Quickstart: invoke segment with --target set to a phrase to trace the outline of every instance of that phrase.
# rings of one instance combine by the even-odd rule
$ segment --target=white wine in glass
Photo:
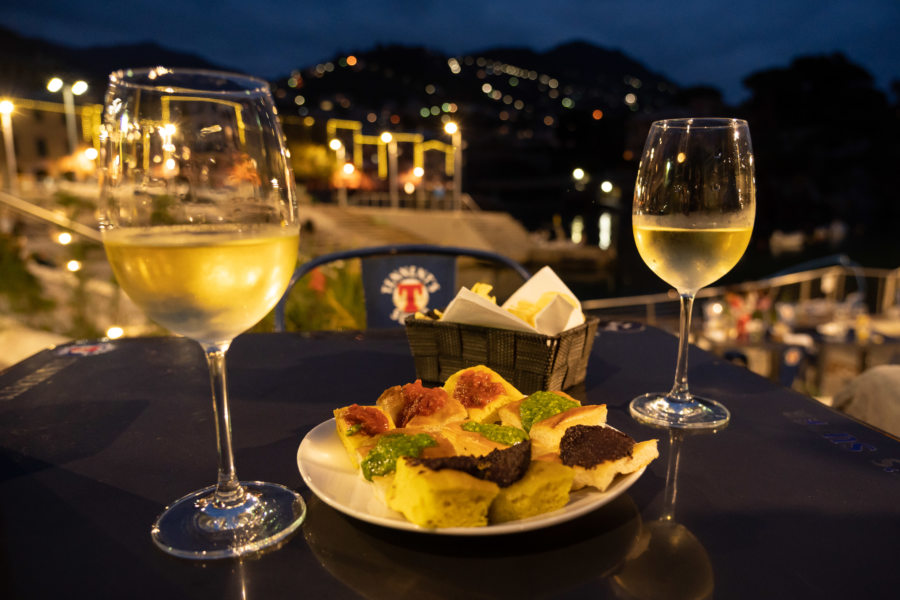
[[[151,535],[158,547],[176,556],[201,559],[241,556],[281,544],[300,526],[307,508],[299,494],[279,484],[238,480],[235,471],[225,373],[225,353],[234,338],[257,323],[275,306],[288,284],[297,262],[299,231],[296,197],[284,139],[267,83],[237,73],[159,68],[112,72],[104,108],[102,139],[101,228],[107,256],[120,286],[149,317],[172,332],[194,339],[203,347],[209,367],[218,450],[218,483],[187,495],[167,507],[152,526]]]
[[[677,290],[681,300],[680,336],[674,386],[668,393],[648,393],[634,399],[630,406],[631,414],[638,420],[653,425],[677,428],[716,428],[727,424],[731,413],[719,401],[696,396],[690,392],[687,377],[688,348],[692,307],[696,293],[725,275],[740,259],[749,244],[755,217],[755,185],[752,147],[747,123],[739,119],[696,118],[658,121],[651,125],[639,167],[634,196],[632,219],[635,242],[642,259],[654,273]]]

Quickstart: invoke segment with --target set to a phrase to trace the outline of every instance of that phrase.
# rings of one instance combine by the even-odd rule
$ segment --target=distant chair
[[[317,267],[340,260],[361,259],[363,288],[368,329],[400,327],[406,315],[434,308],[444,308],[456,295],[457,258],[468,257],[513,270],[526,281],[531,275],[520,263],[498,253],[471,248],[422,244],[407,244],[366,247],[321,255],[299,266],[295,271],[287,289],[275,309],[275,331],[285,331],[285,310],[289,294],[296,283],[305,275]]]
[[[803,374],[809,360],[809,350],[803,346],[795,345],[788,345],[781,350],[778,371],[778,380],[781,385],[785,387],[792,388],[797,378]]]
[[[833,407],[849,415],[887,432],[896,437],[900,437],[900,365],[878,365],[864,371],[853,379],[833,397]]]

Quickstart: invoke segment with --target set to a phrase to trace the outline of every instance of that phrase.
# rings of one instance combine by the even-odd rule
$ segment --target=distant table
[[[722,342],[704,338],[704,347],[721,357],[746,360],[748,368],[760,374],[767,374],[770,379],[789,388],[796,377],[803,377],[806,367],[812,368],[814,372],[808,383],[818,396],[834,396],[854,377],[869,368],[883,364],[900,364],[900,342],[895,338],[874,337],[861,342],[850,336],[835,339],[812,334],[813,346],[766,339],[758,341],[746,341],[730,340]]]
[[[659,436],[661,456],[629,490],[613,502],[577,520],[538,531],[478,539],[395,531],[360,522],[336,511],[308,493],[297,470],[296,453],[303,436],[341,404],[372,404],[383,389],[415,379],[413,364],[403,332],[244,335],[235,342],[228,356],[237,470],[241,478],[279,482],[302,491],[310,509],[301,531],[283,548],[252,559],[200,562],[175,559],[156,549],[149,536],[150,524],[166,503],[214,481],[217,462],[206,368],[198,345],[181,338],[151,338],[66,346],[42,352],[0,373],[0,597],[5,598],[388,598],[627,598],[640,588],[673,582],[693,596],[732,599],[895,598],[900,585],[900,442],[701,350],[692,348],[690,374],[693,390],[721,399],[733,412],[732,424],[717,434],[676,439],[677,462],[665,432],[637,424],[628,416],[627,403],[638,393],[670,387],[677,340],[653,327],[621,332],[609,326],[597,334],[586,382],[571,392],[587,403],[607,403],[610,423],[639,439]],[[667,506],[674,506],[673,522],[658,521]],[[671,588],[661,597],[680,598]]]

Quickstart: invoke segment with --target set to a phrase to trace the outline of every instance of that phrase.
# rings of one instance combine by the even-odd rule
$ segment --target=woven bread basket
[[[441,384],[452,374],[470,366],[485,365],[498,373],[523,393],[528,394],[542,390],[563,390],[584,381],[589,357],[599,321],[596,317],[587,317],[585,323],[554,336],[487,327],[438,321],[410,316],[405,321],[407,335],[417,375],[424,383]]]

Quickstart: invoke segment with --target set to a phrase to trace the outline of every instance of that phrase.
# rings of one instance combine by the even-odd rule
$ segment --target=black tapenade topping
[[[480,457],[470,456],[457,456],[426,458],[410,458],[406,460],[412,465],[421,465],[436,471],[447,469],[460,470],[480,479],[496,482],[501,487],[507,487],[522,478],[530,465],[531,449],[531,441],[524,441],[504,449],[495,449],[488,454]]]
[[[633,438],[610,427],[602,426],[574,425],[566,430],[560,442],[560,456],[563,463],[568,466],[578,466],[586,468],[591,468],[602,462],[616,460],[631,455],[635,443]]]

